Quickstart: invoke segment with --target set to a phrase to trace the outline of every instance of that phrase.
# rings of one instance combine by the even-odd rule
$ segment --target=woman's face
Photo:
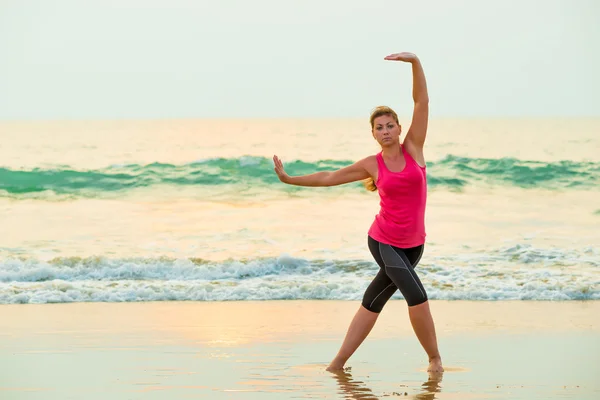
[[[378,142],[382,147],[386,147],[399,144],[399,140],[401,129],[399,125],[391,115],[383,115],[374,119],[373,128],[373,136]]]

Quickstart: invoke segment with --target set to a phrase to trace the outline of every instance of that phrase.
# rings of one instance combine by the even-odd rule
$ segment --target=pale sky
[[[402,115],[412,112],[410,65],[382,60],[389,53],[408,51],[416,53],[422,61],[428,81],[432,117],[600,116],[600,0],[408,0],[211,0],[0,0],[0,120],[245,117],[365,117],[377,104],[391,105]]]

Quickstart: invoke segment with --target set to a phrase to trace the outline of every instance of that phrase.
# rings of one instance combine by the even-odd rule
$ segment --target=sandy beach
[[[412,332],[403,301],[390,301],[370,336],[348,363],[349,371],[337,375],[326,372],[325,367],[337,350],[347,326],[359,303],[352,301],[267,301],[263,302],[195,302],[85,303],[0,306],[0,399],[175,399],[184,398],[231,399],[351,398],[356,399],[402,398],[419,399],[566,399],[600,399],[600,302],[503,302],[433,301],[432,306],[446,371],[441,377],[430,378],[425,370],[425,356]]]

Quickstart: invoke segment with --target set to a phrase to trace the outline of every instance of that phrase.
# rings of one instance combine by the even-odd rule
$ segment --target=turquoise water
[[[366,247],[366,232],[378,208],[377,194],[367,192],[359,182],[332,188],[302,188],[280,184],[272,170],[272,154],[280,156],[291,175],[341,168],[378,150],[363,120],[183,120],[179,121],[123,121],[0,123],[0,212],[2,216],[0,259],[0,303],[42,303],[47,302],[184,300],[359,299],[377,269]],[[425,152],[429,187],[426,252],[418,269],[431,299],[472,299],[571,300],[600,299],[600,135],[600,120],[482,120],[432,120]]]
[[[263,191],[315,190],[312,188],[280,185],[277,176],[273,174],[271,159],[264,157],[242,157],[230,159],[218,158],[178,165],[160,163],[111,166],[101,169],[81,170],[68,166],[59,166],[52,168],[14,169],[0,168],[0,194],[13,198],[29,198],[35,193],[40,200],[47,196],[66,195],[72,198],[82,197],[97,198],[115,197],[114,192],[124,192],[130,189],[165,185],[176,191],[179,186],[206,187],[228,185],[234,185],[232,192],[260,187]],[[600,163],[563,161],[547,162],[520,160],[512,158],[490,159],[471,158],[448,155],[444,159],[428,164],[428,182],[430,189],[441,188],[452,190],[459,190],[470,185],[484,183],[493,187],[505,185],[524,188],[567,189],[578,187],[592,189],[600,185]],[[352,160],[319,160],[315,162],[305,162],[301,160],[294,160],[287,163],[287,171],[294,176],[342,168],[352,164]],[[358,183],[340,186],[348,190],[354,190],[362,185]]]

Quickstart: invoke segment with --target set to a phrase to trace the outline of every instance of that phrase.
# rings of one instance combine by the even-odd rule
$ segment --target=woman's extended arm
[[[275,168],[274,169],[280,180],[284,183],[299,186],[319,187],[334,186],[344,184],[369,178],[370,176],[365,167],[365,159],[359,161],[349,166],[333,171],[323,171],[307,175],[297,176],[290,176],[284,171],[283,164],[276,155],[273,158]]]
[[[425,75],[420,61],[418,57],[411,53],[404,52],[386,56],[386,60],[410,62],[412,66],[413,86],[412,96],[413,94],[414,107],[411,125],[409,129],[405,140],[418,151],[422,152],[427,132],[429,112],[429,99]]]

